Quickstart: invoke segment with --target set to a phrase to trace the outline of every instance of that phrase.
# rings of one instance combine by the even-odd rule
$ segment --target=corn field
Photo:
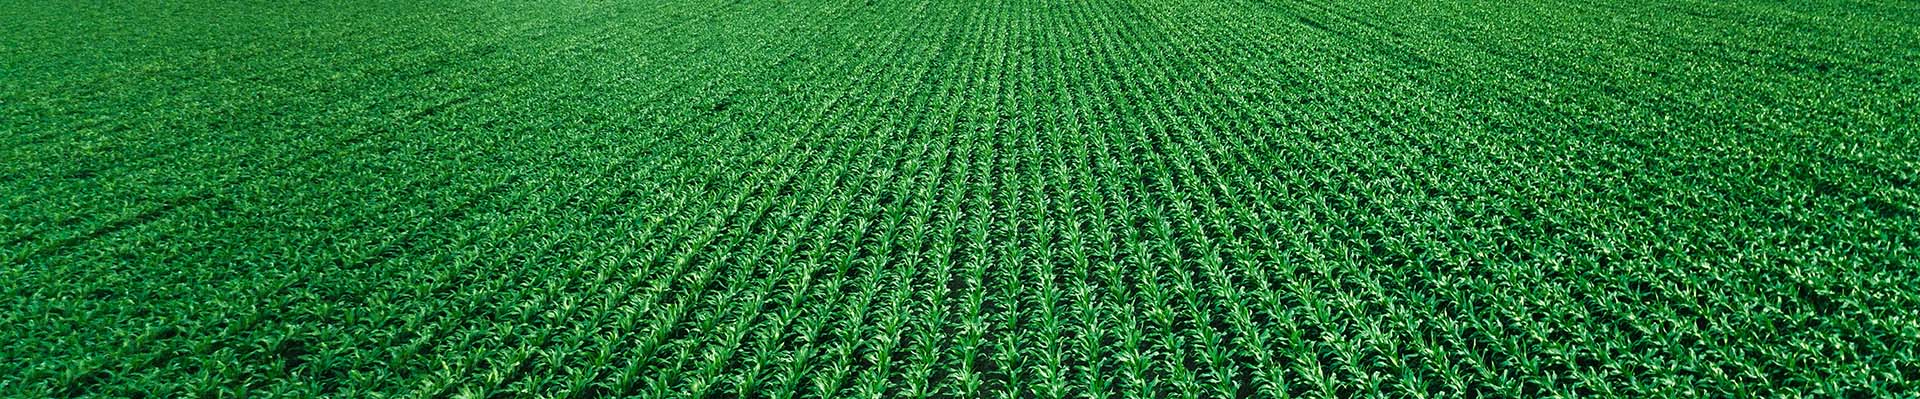
[[[1920,54],[1920,6],[1909,1],[1373,0],[556,0],[0,2],[0,329],[0,397],[665,398],[1065,398],[1906,397],[1920,394]]]

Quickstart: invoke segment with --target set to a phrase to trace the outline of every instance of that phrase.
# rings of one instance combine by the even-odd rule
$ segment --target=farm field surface
[[[1371,0],[764,0],[0,1],[0,381],[0,397],[842,398],[1909,397],[1920,392],[1920,3],[1911,1]]]

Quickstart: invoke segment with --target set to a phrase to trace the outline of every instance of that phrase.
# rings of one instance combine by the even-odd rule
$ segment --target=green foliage
[[[0,0],[0,357],[0,397],[1076,398],[1389,397],[1898,397],[1920,394],[1920,192],[1920,11],[1899,2],[1358,0],[675,1],[153,2],[86,4]]]

